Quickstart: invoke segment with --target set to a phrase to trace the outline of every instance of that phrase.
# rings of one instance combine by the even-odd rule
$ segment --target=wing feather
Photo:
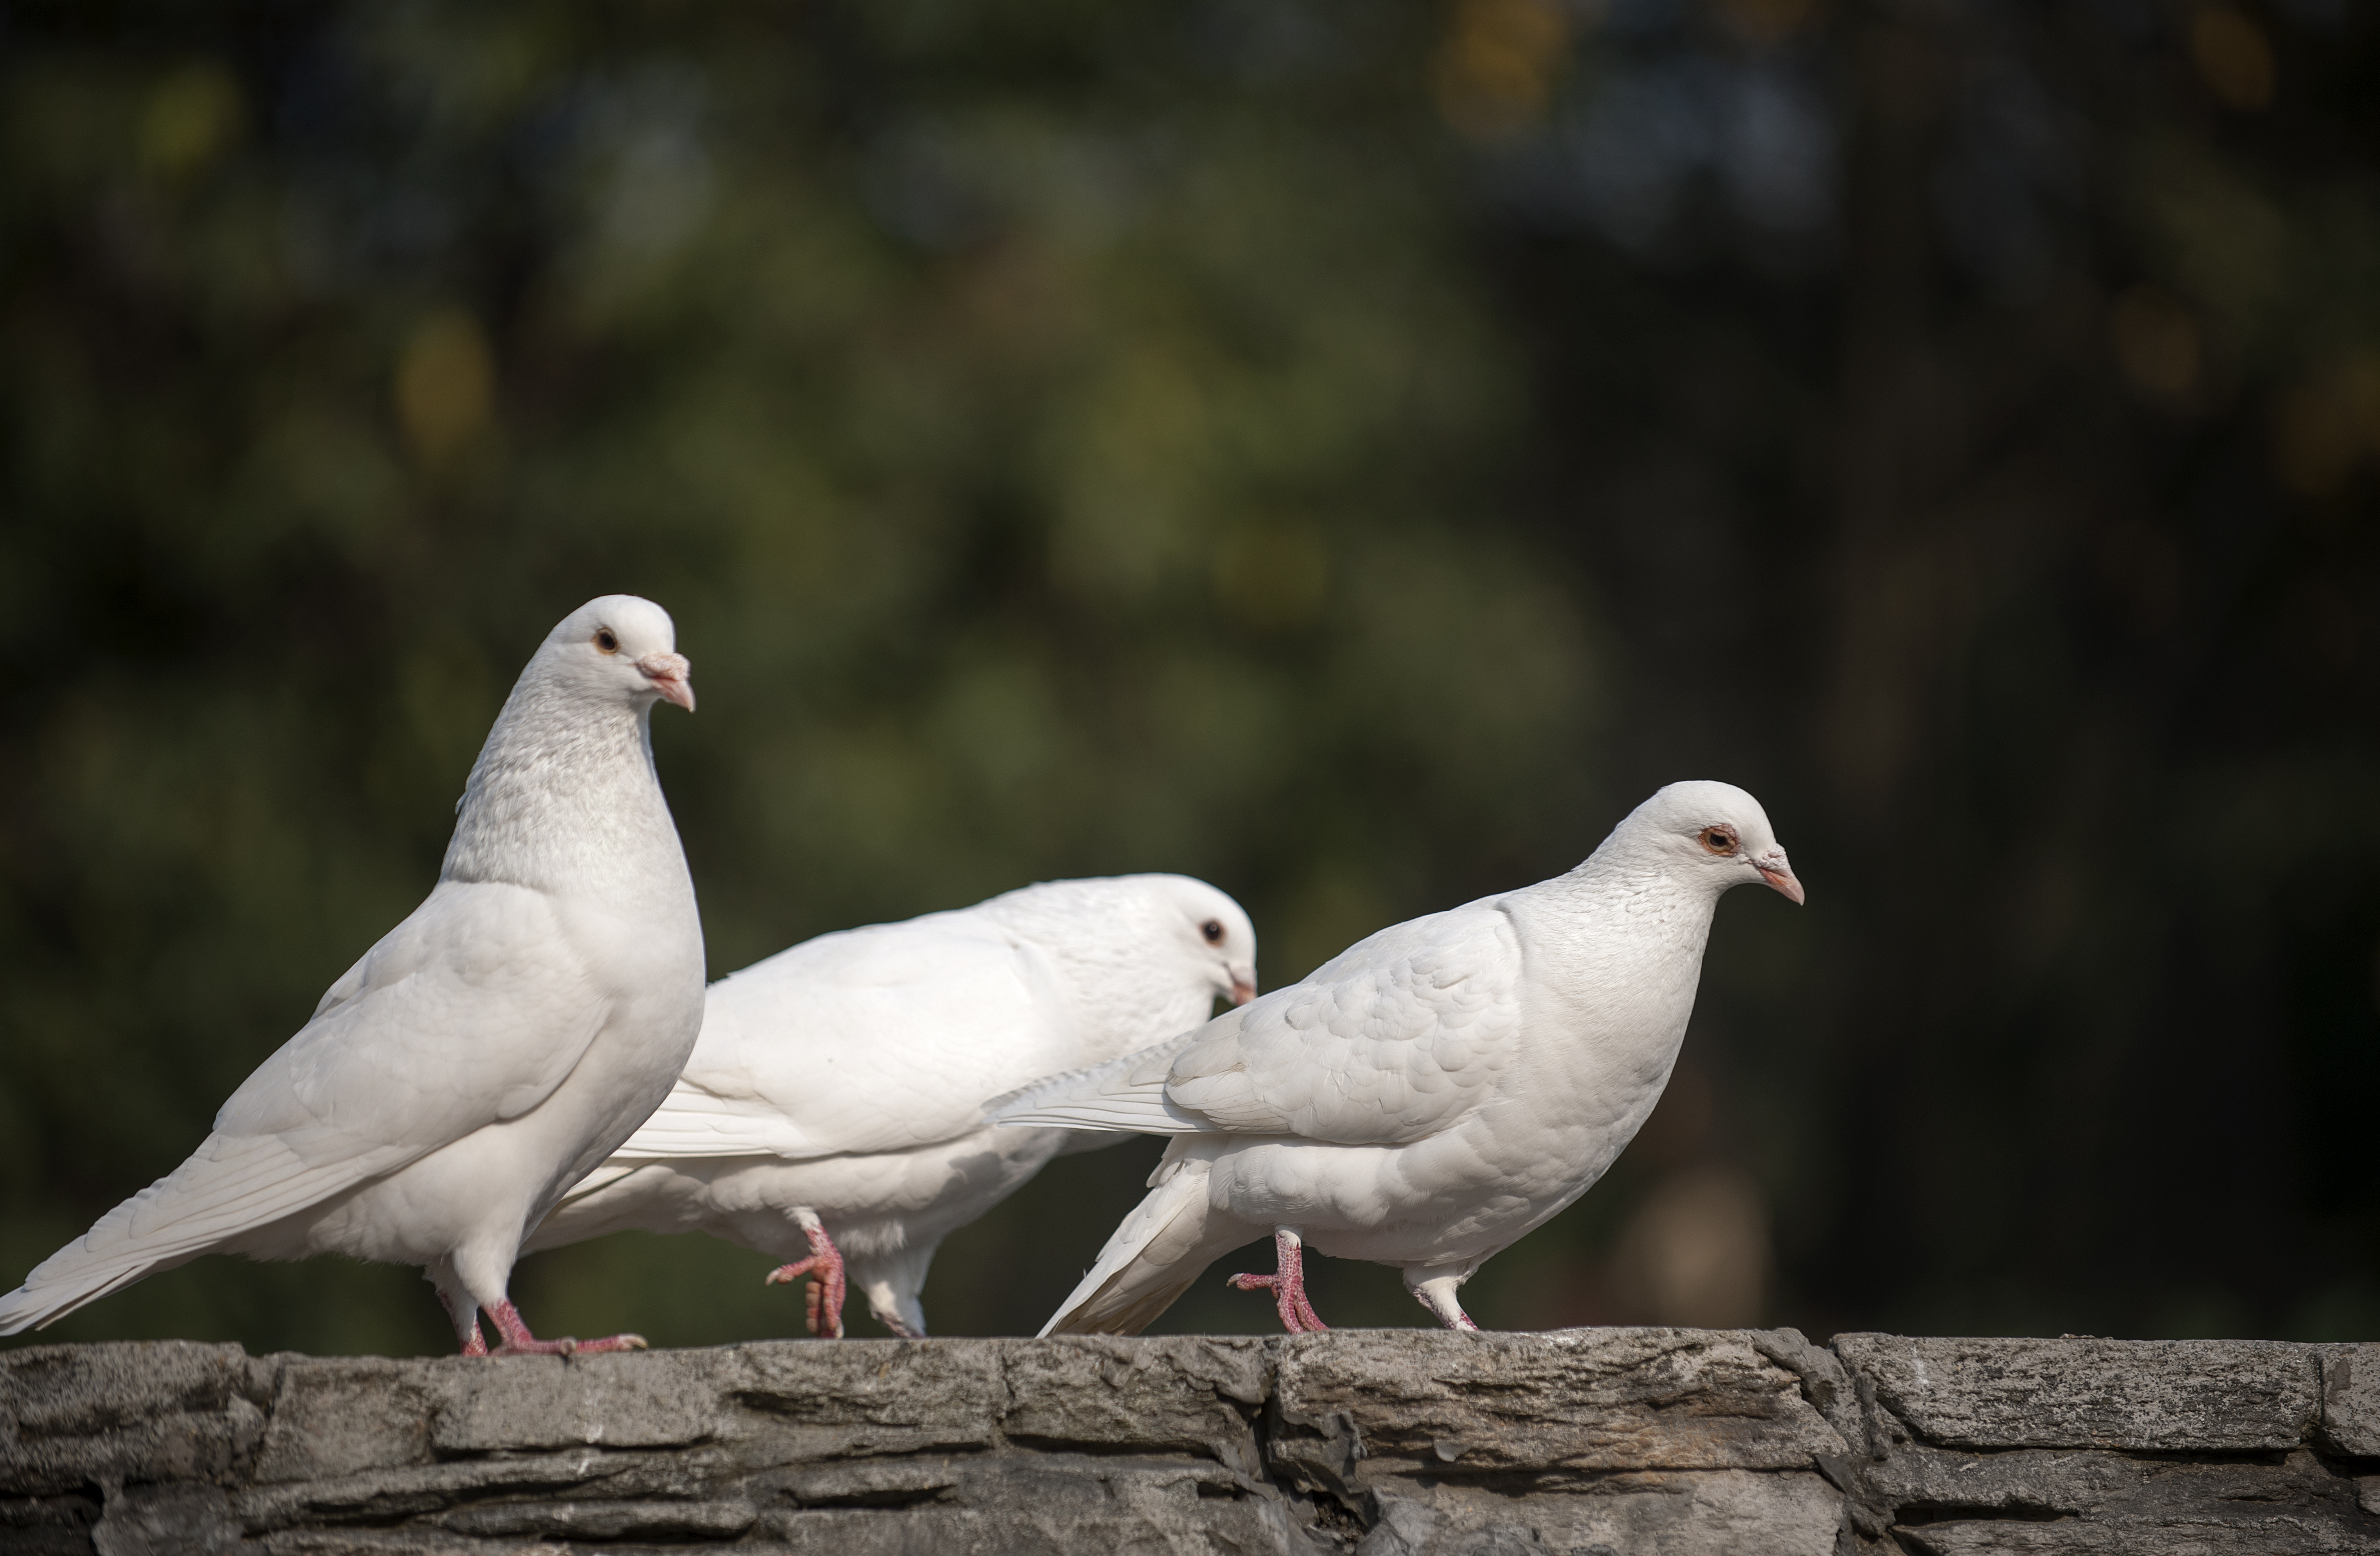
[[[607,1019],[611,1004],[544,894],[504,883],[446,881],[330,989],[311,1020],[261,1064],[220,1109],[212,1133],[181,1166],[110,1211],[87,1233],[35,1269],[19,1290],[0,1297],[0,1334],[48,1322],[152,1270],[187,1260],[397,1169],[494,1122],[530,1111],[567,1077]]]
[[[613,1157],[614,1161],[751,1155],[794,1159],[904,1150],[958,1137],[983,1125],[985,1096],[1059,1066],[1076,1047],[1075,1015],[1046,953],[1004,932],[983,914],[968,909],[817,937],[721,980],[708,993],[704,1028],[683,1076],[662,1105]]]
[[[1510,1056],[1519,1030],[1520,946],[1509,918],[1492,900],[1402,924],[1368,938],[1308,977],[1176,1039],[1102,1066],[1037,1086],[1002,1101],[995,1116],[1003,1124],[1174,1135],[1208,1132],[1282,1135],[1342,1144],[1396,1144],[1424,1138],[1449,1126],[1484,1099]]]

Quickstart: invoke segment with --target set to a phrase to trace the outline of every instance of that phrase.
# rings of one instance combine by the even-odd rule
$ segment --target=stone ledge
[[[2323,1552],[2380,1552],[2380,1345],[1915,1339],[1856,1333],[1820,1348],[1795,1332],[1630,1329],[1468,1336],[1421,1331],[1347,1331],[1305,1337],[788,1342],[613,1356],[405,1361],[247,1355],[237,1346],[174,1343],[30,1348],[0,1354],[0,1551],[358,1556],[551,1551],[1118,1552],[1620,1553]]]

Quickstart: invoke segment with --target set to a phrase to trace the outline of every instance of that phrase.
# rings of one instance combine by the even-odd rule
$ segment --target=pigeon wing
[[[762,1155],[789,1159],[905,1150],[961,1137],[984,1124],[983,1098],[1055,1069],[1071,1051],[1074,1013],[1047,955],[967,910],[818,937],[714,984],[696,1052],[669,1098],[613,1161]]]
[[[546,893],[505,883],[446,881],[326,993],[321,1013],[252,1074],[220,1110],[214,1127],[221,1136],[284,1137],[305,1158],[329,1164],[364,1149],[393,1146],[419,1157],[488,1124],[519,1116],[538,1105],[568,1076],[608,1019],[613,1003],[591,966],[584,925],[571,921]]]
[[[153,1270],[183,1261],[396,1169],[487,1124],[528,1112],[563,1081],[605,1021],[609,1007],[542,893],[506,884],[445,882],[332,988],[315,1018],[260,1066],[223,1107],[206,1141],[174,1172],[109,1212],[84,1235],[33,1270],[19,1291],[0,1298],[0,1334],[49,1321]]]
[[[1177,1134],[1217,1132],[1288,1136],[1342,1144],[1399,1144],[1426,1137],[1447,1127],[1483,1100],[1512,1054],[1519,1028],[1519,946],[1509,918],[1495,905],[1483,903],[1398,925],[1363,941],[1307,978],[1170,1042],[1087,1073],[1028,1089],[997,1114],[1003,1124]]]

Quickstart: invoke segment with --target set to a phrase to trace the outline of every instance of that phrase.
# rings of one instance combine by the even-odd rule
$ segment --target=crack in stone
[[[2215,1552],[2380,1551],[2380,1347],[2211,1342],[1935,1340],[1847,1334],[1822,1347],[1796,1332],[1603,1330],[1526,1336],[1350,1331],[1305,1337],[787,1343],[613,1356],[464,1362],[246,1355],[237,1347],[181,1343],[31,1347],[0,1355],[0,1550],[119,1556],[183,1551],[272,1556],[456,1556],[467,1551],[740,1549],[1178,1550],[1425,1556],[1590,1551],[1830,1556],[2164,1550],[2192,1540]]]

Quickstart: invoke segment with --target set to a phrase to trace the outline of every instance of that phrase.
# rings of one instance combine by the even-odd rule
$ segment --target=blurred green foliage
[[[1256,905],[1274,979],[1388,919],[1572,861],[1602,826],[1582,769],[1597,699],[1588,626],[1557,574],[1476,514],[1475,480],[1522,395],[1509,346],[1463,272],[1443,206],[1452,151],[1397,91],[1398,18],[1347,13],[1344,48],[1267,84],[1172,64],[1183,18],[1052,9],[986,16],[455,6],[223,18],[186,38],[128,48],[72,22],[16,42],[6,89],[7,636],[44,671],[9,768],[6,1257],[22,1267],[187,1151],[217,1102],[432,879],[459,784],[516,666],[552,622],[591,593],[629,589],[665,602],[697,666],[700,716],[659,722],[655,742],[699,886],[716,975],[823,930],[965,903],[1033,879],[1162,868],[1208,875]],[[262,1345],[437,1347],[436,1312],[404,1271],[260,1270],[218,1260],[152,1281],[56,1334],[231,1333]],[[523,1278],[529,1311],[602,1309],[661,1338],[779,1331],[800,1317],[747,1255],[638,1244],[543,1259]],[[1035,1324],[1039,1294],[1004,1302],[953,1253],[934,1291],[942,1327]]]
[[[2380,1189],[2357,1105],[2380,1077],[2375,970],[2374,467],[2380,449],[2380,229],[2374,204],[2374,24],[2346,6],[1980,6],[1952,13],[1803,0],[1249,5],[214,4],[10,7],[0,23],[0,638],[21,689],[0,754],[0,1274],[22,1270],[188,1152],[220,1100],[431,883],[466,770],[516,668],[552,620],[599,591],[644,592],[675,614],[703,711],[657,718],[656,748],[701,894],[714,976],[820,930],[962,904],[1035,878],[1178,869],[1232,889],[1256,915],[1269,988],[1383,923],[1566,869],[1659,782],[1724,776],[1761,794],[1812,890],[1811,908],[1729,902],[1679,1087],[1609,1184],[1487,1270],[1465,1299],[1488,1324],[1762,1317],[1808,1327],[2348,1335],[2380,1322]],[[44,1339],[179,1334],[326,1351],[445,1349],[440,1313],[409,1270],[206,1259],[111,1297]],[[705,1240],[621,1237],[528,1260],[514,1289],[539,1328],[707,1343],[799,1329],[759,1257]],[[1030,1331],[1138,1194],[1153,1145],[1068,1159],[944,1251],[926,1296],[940,1332]],[[1707,1204],[1750,1206],[1733,1307],[1663,1295],[1658,1251],[1721,1235]],[[1385,1270],[1319,1261],[1317,1304],[1336,1322],[1423,1322]],[[1215,1281],[1165,1327],[1261,1331],[1269,1311]]]

